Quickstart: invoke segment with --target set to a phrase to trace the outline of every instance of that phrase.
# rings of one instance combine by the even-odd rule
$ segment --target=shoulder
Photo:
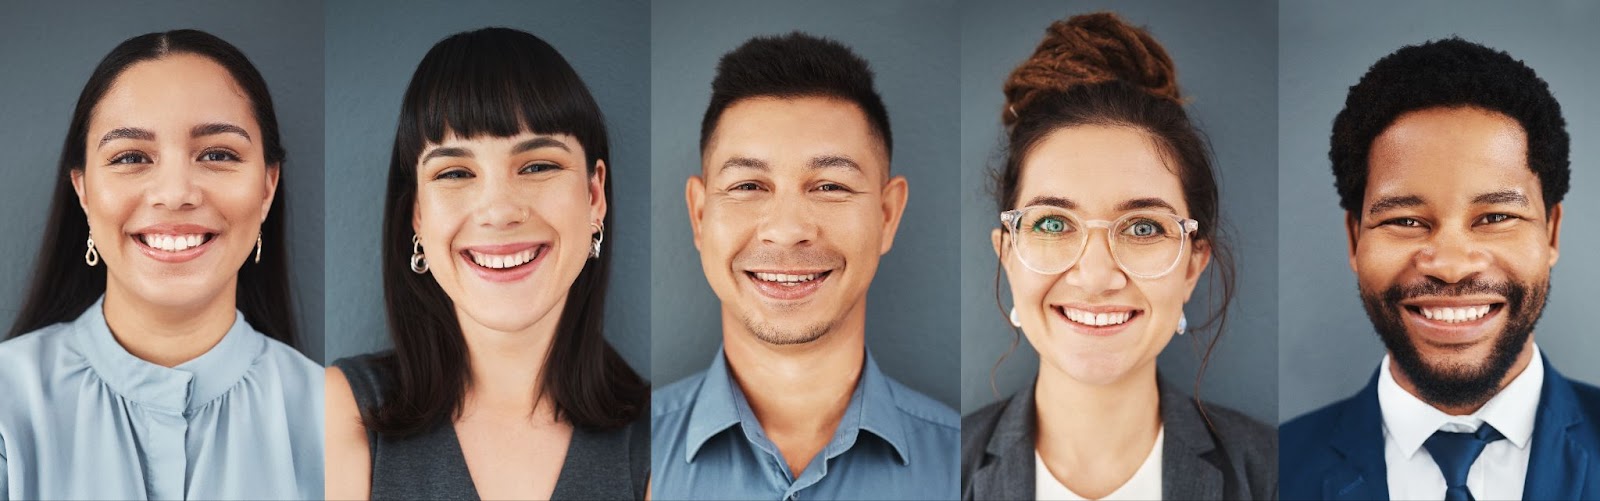
[[[950,407],[909,387],[902,384],[893,378],[885,375],[886,380],[890,388],[896,406],[903,415],[911,419],[913,423],[930,426],[949,433],[953,436],[959,432],[960,424],[960,416]]]
[[[1353,400],[1348,398],[1327,405],[1318,409],[1302,415],[1280,425],[1278,432],[1281,448],[1292,451],[1307,451],[1314,447],[1320,447],[1327,438],[1329,431],[1339,422]]]
[[[685,414],[693,405],[698,395],[698,391],[705,376],[705,372],[701,371],[655,390],[651,393],[651,418],[660,418],[677,414]]]
[[[971,460],[978,459],[985,450],[997,427],[1000,417],[1009,406],[1016,395],[1011,395],[983,407],[976,411],[965,416],[961,420],[961,455],[964,466]]]
[[[1230,454],[1243,454],[1248,456],[1270,458],[1275,462],[1278,443],[1278,433],[1274,427],[1234,409],[1213,403],[1200,401],[1205,417],[1210,420],[1217,440],[1231,450]]]
[[[45,392],[43,385],[54,378],[45,372],[62,369],[64,358],[75,355],[66,345],[71,329],[71,323],[58,323],[0,343],[0,387],[13,395],[20,393]]]
[[[311,360],[297,350],[277,340],[263,336],[265,344],[261,357],[257,360],[257,364],[271,369],[283,380],[284,384],[294,387],[301,387],[320,384],[324,372],[322,366]]]

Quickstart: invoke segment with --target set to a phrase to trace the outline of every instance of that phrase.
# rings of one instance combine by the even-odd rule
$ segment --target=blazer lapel
[[[974,471],[971,479],[974,499],[1019,500],[1030,500],[1035,498],[1035,458],[1034,453],[1035,419],[1033,385],[1029,384],[1009,399],[985,448],[985,464]]]
[[[1167,499],[1222,499],[1224,495],[1224,474],[1208,456],[1216,447],[1210,430],[1192,398],[1178,392],[1165,379],[1158,379],[1160,398],[1160,412],[1162,417],[1165,437],[1163,443],[1162,472],[1162,498]]]
[[[1343,462],[1331,469],[1324,478],[1322,498],[1333,500],[1356,500],[1389,499],[1384,451],[1382,419],[1377,396],[1377,372],[1373,376],[1363,390],[1346,402],[1334,427],[1329,434],[1329,444],[1342,458]]]
[[[1558,499],[1580,499],[1596,497],[1596,492],[1584,492],[1591,459],[1596,451],[1590,450],[1597,441],[1590,428],[1579,426],[1585,420],[1571,384],[1557,373],[1545,357],[1545,376],[1532,438],[1528,469],[1524,490],[1524,499],[1531,500]]]

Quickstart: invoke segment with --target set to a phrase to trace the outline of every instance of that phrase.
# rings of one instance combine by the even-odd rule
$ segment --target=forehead
[[[1528,165],[1526,133],[1517,121],[1503,114],[1472,107],[1436,108],[1412,112],[1402,115],[1373,141],[1369,156],[1369,169],[1364,204],[1384,196],[1418,196],[1429,202],[1463,201],[1483,193],[1513,189],[1520,190],[1532,201],[1541,197],[1538,179]]]
[[[1180,180],[1152,138],[1144,131],[1129,127],[1093,125],[1068,127],[1051,132],[1030,150],[1022,163],[1018,187],[1017,205],[1024,205],[1036,197],[1059,197],[1071,200],[1086,214],[1108,212],[1123,201],[1145,198],[1160,198],[1177,208],[1180,215],[1188,215]]]
[[[185,128],[194,123],[210,121],[226,121],[253,130],[259,125],[254,123],[250,100],[225,68],[208,58],[191,54],[176,54],[132,64],[121,73],[96,106],[90,128],[135,125],[155,127],[167,124]]]
[[[888,175],[888,158],[881,140],[872,131],[865,113],[850,101],[824,97],[807,97],[791,98],[760,97],[740,100],[727,108],[719,119],[702,160],[705,173],[715,175],[720,165],[729,158],[740,157],[761,160],[776,169],[799,169],[813,159],[826,156],[844,156],[859,164],[868,175]]]

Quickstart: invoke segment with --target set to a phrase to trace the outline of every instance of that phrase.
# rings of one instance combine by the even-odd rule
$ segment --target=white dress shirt
[[[1164,424],[1158,431],[1153,448],[1133,476],[1114,491],[1100,500],[1160,500],[1162,491],[1162,473],[1161,469],[1164,433]],[[1072,491],[1057,480],[1048,468],[1036,448],[1035,499],[1042,500],[1080,501],[1087,499]]]
[[[1467,433],[1476,431],[1481,424],[1488,423],[1506,438],[1488,444],[1470,468],[1467,479],[1467,487],[1475,498],[1481,500],[1522,499],[1531,450],[1531,440],[1544,377],[1544,370],[1539,350],[1535,344],[1529,365],[1502,390],[1471,415],[1453,416],[1439,410],[1401,388],[1392,376],[1390,356],[1384,357],[1378,379],[1377,391],[1383,422],[1389,496],[1395,500],[1438,500],[1444,497],[1446,486],[1442,473],[1423,444],[1438,430]]]

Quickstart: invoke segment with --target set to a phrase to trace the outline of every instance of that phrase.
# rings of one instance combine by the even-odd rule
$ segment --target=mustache
[[[793,268],[810,269],[825,268],[830,269],[837,268],[844,260],[839,253],[826,249],[810,247],[794,249],[757,248],[745,249],[734,256],[732,264],[735,269],[770,268]]]
[[[1431,277],[1417,282],[1392,286],[1385,290],[1382,297],[1386,303],[1395,304],[1408,299],[1426,296],[1459,296],[1489,294],[1505,297],[1510,305],[1519,305],[1527,290],[1509,281],[1493,281],[1471,278],[1455,283],[1447,283]]]

